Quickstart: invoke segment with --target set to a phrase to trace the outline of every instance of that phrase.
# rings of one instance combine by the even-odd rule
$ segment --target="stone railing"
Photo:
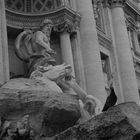
[[[34,14],[37,13],[42,13],[51,12],[56,10],[60,8],[65,6],[71,8],[72,8],[71,0],[19,0],[21,1],[17,0],[13,1],[14,0],[7,0],[5,1],[6,7],[6,9],[11,10],[17,12],[29,14],[34,13]]]

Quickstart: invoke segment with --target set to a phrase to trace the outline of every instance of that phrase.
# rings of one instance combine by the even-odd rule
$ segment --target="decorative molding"
[[[61,24],[56,26],[52,29],[54,29],[54,31],[59,32],[67,32],[71,33],[71,32],[75,31],[75,26],[73,24],[66,22],[65,22]]]
[[[104,15],[104,11],[103,6],[101,0],[92,0],[92,4],[93,8],[94,16],[96,23],[97,29],[103,32],[104,34],[105,32],[105,24]]]
[[[107,37],[105,37],[107,36],[98,30],[97,35],[98,33],[98,38],[99,44],[106,48],[106,49],[110,50],[112,47],[112,40]]]
[[[137,5],[132,2],[133,1],[127,0],[126,1],[126,5],[130,7],[128,8],[131,8],[136,14],[140,15],[140,10]]]
[[[63,6],[66,6],[72,8],[70,0],[5,0],[5,4],[6,8],[19,13],[19,12],[22,13],[27,13],[25,14],[32,13],[36,14],[39,13],[44,13],[52,11],[54,11],[54,10]]]
[[[52,20],[54,24],[54,28],[53,29],[60,32],[60,31],[67,30],[68,32],[72,32],[78,28],[79,28],[80,24],[81,16],[76,12],[71,9],[70,9],[66,7],[62,7],[61,9],[48,13],[35,15],[33,14],[26,14],[16,13],[7,9],[6,10],[7,25],[11,27],[22,29],[27,28],[31,29],[35,29],[39,27],[42,20],[46,18],[48,18]]]
[[[127,0],[103,0],[103,1],[104,6],[115,7],[119,7],[117,6],[121,7],[119,6],[123,7],[126,1]]]
[[[137,24],[135,20],[130,16],[129,15],[125,15],[126,21],[126,25],[128,29],[135,30],[136,32],[137,28]]]
[[[110,5],[108,1],[109,0],[102,0],[103,6],[104,7],[110,7]]]

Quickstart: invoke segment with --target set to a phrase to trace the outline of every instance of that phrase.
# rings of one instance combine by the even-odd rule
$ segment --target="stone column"
[[[0,85],[1,85],[8,81],[9,79],[9,64],[8,51],[7,36],[6,20],[5,11],[5,5],[4,1],[5,2],[4,0],[0,0]]]
[[[140,0],[138,0],[138,8],[140,8]]]
[[[104,85],[104,81],[102,69],[100,56],[100,52],[97,34],[96,24],[95,22],[92,4],[91,0],[76,0],[77,5],[77,9],[81,16],[80,32],[81,40],[81,48],[83,59],[84,68],[85,74],[86,83],[87,91],[88,94],[93,94],[91,95],[96,96],[104,105],[104,103],[106,99],[106,93]]]
[[[111,35],[112,43],[112,47],[110,49],[110,56],[112,64],[112,71],[111,69],[113,76],[113,83],[114,89],[116,93],[117,97],[117,102],[118,104],[124,102],[124,98],[123,93],[121,81],[120,73],[118,61],[118,57],[116,51],[116,47],[114,33],[113,29],[112,18],[111,11],[109,3],[105,0],[103,1],[104,3],[103,2],[104,9],[105,9],[107,13],[105,13],[109,16],[107,16],[105,21],[106,21],[107,28],[108,32],[107,32],[110,37]]]
[[[73,34],[71,39],[72,45],[72,50],[74,63],[75,73],[76,80],[82,89],[86,90],[85,78],[84,71],[83,61],[81,51],[80,45],[81,47],[80,41],[80,37],[79,30],[78,30],[74,33]]]
[[[60,33],[60,43],[62,55],[62,59],[64,63],[69,64],[72,66],[72,73],[74,77],[75,75],[74,67],[73,58],[71,45],[70,34],[66,31],[62,31],[64,32]]]
[[[125,101],[134,101],[140,104],[140,100],[138,91],[138,87],[136,77],[131,51],[131,49],[128,36],[126,24],[124,14],[123,8],[124,0],[113,0],[109,1],[112,8],[111,13],[112,11],[112,21],[114,33],[116,47],[116,51],[118,58],[119,67],[121,80],[123,90],[124,100]]]

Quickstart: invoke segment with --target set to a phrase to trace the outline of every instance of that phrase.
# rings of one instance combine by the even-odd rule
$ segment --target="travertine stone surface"
[[[4,0],[0,0],[0,85],[4,84],[5,82],[9,80],[9,63],[8,50],[7,35],[6,21],[5,10],[5,4]]]
[[[135,103],[131,102],[128,103],[124,103],[117,106],[111,108],[106,112],[99,115],[84,123],[80,125],[75,126],[63,132],[57,136],[51,139],[54,140],[133,140],[133,138],[140,130],[140,107],[138,107]]]
[[[63,62],[67,64],[70,64],[72,68],[72,72],[73,76],[75,76],[74,67],[73,58],[71,45],[70,36],[68,32],[65,31],[61,33],[60,36],[60,41],[62,56]]]
[[[84,68],[82,56],[81,50],[80,46],[81,48],[80,38],[80,34],[78,29],[75,34],[74,33],[71,39],[72,47],[73,58],[74,62],[75,74],[76,80],[80,86],[81,87],[86,91],[86,87],[85,78]]]
[[[116,50],[118,58],[119,67],[121,80],[122,87],[123,91],[124,101],[134,101],[140,104],[138,89],[138,87],[133,62],[130,45],[128,36],[127,31],[124,14],[123,8],[121,7],[112,7],[112,17],[113,27],[115,39],[116,46]]]
[[[74,125],[79,118],[80,116],[79,102],[78,101],[77,96],[71,95],[64,93],[60,93],[52,91],[41,91],[25,89],[19,89],[1,88],[0,91],[0,117],[2,117],[6,120],[10,121],[11,122],[16,122],[26,115],[29,115],[29,125],[38,136],[43,135],[49,137],[51,137],[57,134]]]
[[[77,0],[77,9],[78,11],[81,15],[80,33],[81,39],[81,48],[82,52],[83,60],[85,75],[87,91],[88,94],[91,94],[101,100],[103,104],[104,104],[106,96],[106,92],[105,92],[103,75],[102,71],[100,55],[100,51],[98,41],[97,34],[96,25],[93,13],[93,9],[92,5],[91,0]]]

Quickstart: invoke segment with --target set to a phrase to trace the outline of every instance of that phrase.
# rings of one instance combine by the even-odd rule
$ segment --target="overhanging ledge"
[[[59,31],[61,31],[60,27],[65,27],[67,26],[69,31],[72,32],[77,28],[79,28],[80,24],[81,17],[80,14],[74,11],[66,6],[64,6],[52,12],[43,13],[41,14],[29,14],[19,13],[12,11],[8,9],[6,9],[7,26],[19,29],[35,29],[39,27],[43,19],[48,18],[52,20],[54,24],[54,30]]]

